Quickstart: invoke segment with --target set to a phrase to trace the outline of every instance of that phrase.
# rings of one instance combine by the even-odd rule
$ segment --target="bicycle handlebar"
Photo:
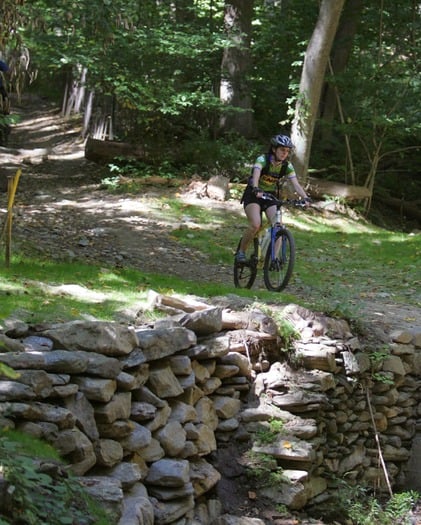
[[[263,191],[262,192],[262,199],[269,200],[273,201],[275,205],[283,206],[286,205],[290,205],[298,207],[306,207],[306,205],[312,200],[308,199],[287,199],[281,200],[276,198],[273,194]]]

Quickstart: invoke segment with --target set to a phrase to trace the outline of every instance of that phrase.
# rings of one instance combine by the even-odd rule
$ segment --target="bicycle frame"
[[[257,235],[259,243],[258,260],[260,263],[265,255],[268,247],[274,245],[274,240],[276,236],[277,231],[282,227],[282,219],[281,204],[278,205],[273,223],[267,227],[262,226]],[[263,214],[261,214],[261,220],[263,223]]]

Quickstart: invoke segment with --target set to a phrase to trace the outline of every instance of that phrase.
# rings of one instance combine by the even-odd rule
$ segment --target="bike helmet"
[[[282,146],[284,147],[291,148],[291,150],[294,146],[290,138],[286,135],[278,134],[280,135],[276,135],[271,138],[271,145],[274,147]]]

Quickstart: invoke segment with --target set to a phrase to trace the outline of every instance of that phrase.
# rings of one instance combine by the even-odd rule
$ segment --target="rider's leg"
[[[273,225],[273,224],[275,220],[276,210],[276,206],[269,206],[265,211],[267,218],[270,224]]]
[[[253,240],[255,236],[259,230],[261,226],[261,210],[259,204],[255,203],[250,203],[245,207],[245,211],[249,224],[247,229],[244,233],[240,245],[239,253],[244,254],[248,246]]]

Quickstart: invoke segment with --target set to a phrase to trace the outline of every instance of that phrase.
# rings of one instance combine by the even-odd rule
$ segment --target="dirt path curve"
[[[14,244],[28,252],[36,252],[53,259],[75,259],[109,266],[130,267],[144,271],[172,275],[191,280],[232,284],[232,266],[217,266],[209,264],[205,255],[183,246],[171,237],[171,226],[157,198],[163,191],[170,193],[170,188],[150,187],[140,196],[114,195],[99,186],[103,175],[100,167],[84,158],[84,148],[79,120],[62,118],[56,108],[37,99],[27,99],[20,105],[15,104],[12,111],[22,118],[12,130],[7,148],[0,148],[3,173],[22,167],[22,177],[19,185],[14,223]],[[410,328],[421,327],[421,308],[396,303],[386,294],[373,293],[364,300],[356,298],[355,303],[375,334],[389,333],[395,328]],[[233,202],[222,203],[184,193],[183,199],[207,207],[224,207],[232,211]],[[312,291],[301,289],[292,282],[288,289],[288,293],[307,298]],[[238,211],[243,221],[242,210],[238,205]]]

